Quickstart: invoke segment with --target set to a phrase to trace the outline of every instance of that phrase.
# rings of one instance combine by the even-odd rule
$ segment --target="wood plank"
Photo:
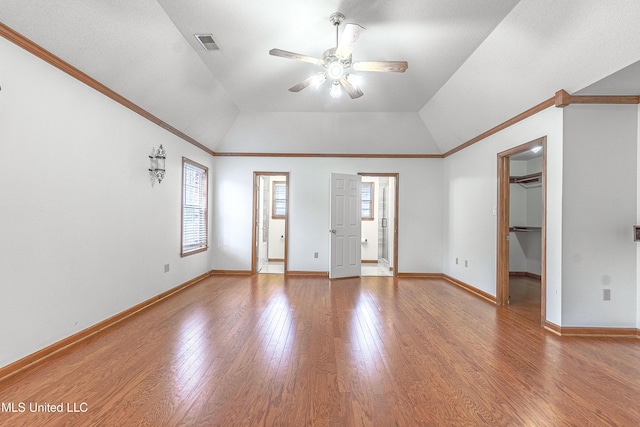
[[[441,278],[417,278],[365,277],[331,282],[327,277],[284,277],[280,275],[213,275],[167,299],[39,365],[0,382],[0,402],[86,403],[86,413],[0,412],[0,425],[335,425],[635,425],[640,417],[640,340],[634,337],[560,337],[540,327],[539,282],[529,277],[512,277],[512,305],[500,308]]]
[[[564,90],[560,90],[556,92],[555,101],[555,107],[562,108],[572,104],[636,104],[640,103],[640,96],[634,95],[572,95]]]

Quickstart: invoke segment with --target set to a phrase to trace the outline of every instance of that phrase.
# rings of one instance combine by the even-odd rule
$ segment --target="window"
[[[182,219],[181,256],[184,256],[204,251],[208,249],[208,222],[207,205],[208,168],[205,167],[183,157]]]
[[[361,186],[361,220],[374,220],[374,182],[363,182]]]
[[[284,219],[286,215],[286,182],[280,181],[274,181],[272,188],[272,219]]]

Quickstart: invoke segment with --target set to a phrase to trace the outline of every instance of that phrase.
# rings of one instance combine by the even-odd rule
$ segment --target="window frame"
[[[272,189],[271,187],[272,192],[271,203],[272,203],[271,210],[271,219],[285,219],[287,212],[286,213],[287,207],[287,185],[286,181],[272,181]],[[276,185],[284,185],[284,199],[276,199]],[[284,214],[276,214],[276,200],[284,200]]]
[[[181,219],[180,252],[180,256],[184,257],[209,250],[208,249],[208,235],[209,229],[208,206],[209,172],[209,168],[185,157],[182,157],[182,184],[181,189],[182,193],[181,200]],[[188,164],[191,168],[200,169],[199,175],[204,178],[202,180],[205,190],[201,191],[200,207],[203,211],[201,215],[204,216],[204,242],[200,245],[196,247],[185,249],[185,241],[184,237],[185,227],[185,202],[186,190],[185,172],[187,169]]]
[[[366,221],[373,221],[375,218],[374,210],[375,206],[375,182],[361,182],[361,205],[360,210],[361,216],[361,220]],[[370,187],[370,212],[371,212],[370,216],[362,216],[363,210],[363,205],[365,201],[362,197],[362,189],[366,186]]]

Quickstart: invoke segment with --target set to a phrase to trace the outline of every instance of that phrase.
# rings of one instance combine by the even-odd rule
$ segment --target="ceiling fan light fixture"
[[[321,74],[314,77],[311,83],[315,88],[319,88],[326,80],[326,76],[325,74]]]
[[[336,30],[336,46],[325,50],[321,58],[304,55],[280,49],[272,49],[268,52],[271,55],[322,66],[323,70],[289,88],[289,92],[298,92],[311,85],[318,87],[328,79],[331,83],[330,92],[331,96],[337,98],[342,94],[341,85],[352,99],[360,98],[363,94],[359,87],[363,82],[358,75],[353,75],[346,73],[352,71],[395,72],[404,73],[407,69],[409,64],[405,61],[352,61],[352,54],[362,35],[366,29],[362,25],[351,23],[346,24],[341,37],[339,33],[339,26],[345,18],[343,14],[336,12],[329,17]]]
[[[358,87],[362,84],[363,80],[362,76],[353,74],[347,74],[345,77],[352,85]]]
[[[336,80],[336,81],[333,82],[331,86],[330,93],[331,97],[335,98],[339,98],[342,94],[342,92],[340,86],[340,82]]]
[[[343,76],[344,72],[344,68],[341,62],[337,60],[335,60],[329,64],[327,73],[329,77],[329,78],[334,79],[334,80],[339,79]]]

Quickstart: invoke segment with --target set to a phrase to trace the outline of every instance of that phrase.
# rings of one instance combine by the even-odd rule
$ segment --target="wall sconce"
[[[149,170],[152,180],[157,179],[158,183],[161,183],[165,176],[165,164],[166,154],[164,149],[161,144],[158,149],[153,148],[150,157],[150,166]]]

